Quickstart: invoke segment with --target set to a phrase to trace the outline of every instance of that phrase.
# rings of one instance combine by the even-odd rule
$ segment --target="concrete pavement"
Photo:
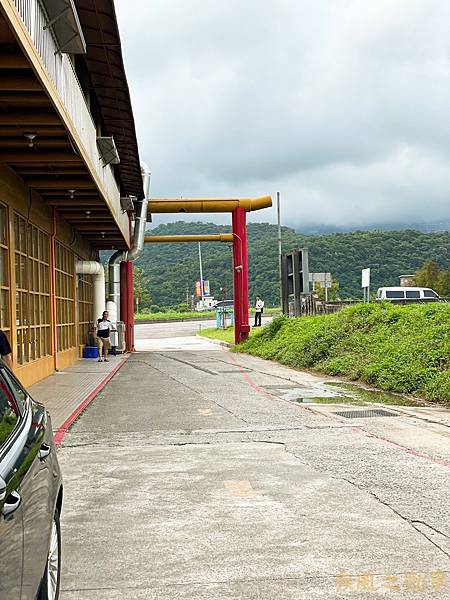
[[[90,395],[95,393],[109,377],[129,357],[126,355],[109,356],[109,362],[99,362],[95,359],[80,359],[76,364],[54,374],[30,387],[29,391],[32,398],[45,405],[51,417],[53,430],[56,431],[62,427],[66,421]]]
[[[114,599],[213,599],[415,598],[450,598],[450,510],[448,500],[450,473],[447,414],[443,409],[400,406],[384,407],[397,416],[345,418],[334,413],[368,408],[352,401],[347,392],[336,397],[336,404],[322,403],[334,389],[323,378],[243,355],[235,355],[204,340],[197,346],[181,323],[159,330],[136,330],[138,343],[147,350],[136,353],[97,397],[66,436],[59,454],[66,488],[63,515],[64,562],[61,598],[69,600]]]
[[[141,324],[136,325],[135,330],[135,342],[137,350],[146,350],[146,344],[151,341],[154,345],[155,340],[168,339],[173,339],[183,337],[192,337],[197,335],[203,329],[215,327],[215,319],[207,319],[202,321],[189,321],[181,322]],[[268,316],[264,316],[262,320],[263,325],[271,322],[274,317]]]

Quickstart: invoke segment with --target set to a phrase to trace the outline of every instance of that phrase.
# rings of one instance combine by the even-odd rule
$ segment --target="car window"
[[[392,290],[390,291],[386,291],[386,298],[393,298],[391,299],[398,298],[404,298],[404,291]]]
[[[5,373],[5,377],[10,385],[10,386],[15,397],[19,402],[22,402],[23,406],[25,406],[28,395],[19,384],[11,373]]]
[[[431,290],[424,290],[424,297],[433,298],[437,298],[437,295]]]
[[[406,291],[406,298],[420,298],[420,291]]]
[[[19,421],[19,411],[15,400],[4,378],[0,374],[0,448],[9,437]]]

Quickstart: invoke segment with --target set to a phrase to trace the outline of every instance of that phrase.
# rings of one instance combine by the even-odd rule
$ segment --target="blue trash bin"
[[[86,346],[84,347],[83,356],[85,358],[98,358],[99,354],[97,346]]]

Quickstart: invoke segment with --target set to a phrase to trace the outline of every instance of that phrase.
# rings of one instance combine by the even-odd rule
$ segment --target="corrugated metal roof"
[[[75,0],[76,5],[87,48],[85,58],[91,81],[108,135],[113,136],[120,158],[120,164],[115,167],[120,178],[122,195],[133,195],[140,199],[144,196],[135,126],[129,90],[123,60],[120,38],[113,0]]]

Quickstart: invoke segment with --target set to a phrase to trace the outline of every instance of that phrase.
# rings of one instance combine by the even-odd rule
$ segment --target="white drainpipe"
[[[93,275],[93,323],[97,323],[97,319],[101,318],[102,314],[105,309],[105,274],[103,265],[101,263],[94,261],[77,261],[76,266],[76,274]]]
[[[132,246],[130,250],[117,251],[110,257],[108,266],[109,274],[109,289],[108,298],[109,296],[108,306],[109,310],[114,309],[111,303],[115,304],[117,320],[124,316],[120,314],[120,263],[123,261],[132,261],[139,257],[143,249],[147,216],[148,203],[150,187],[150,171],[148,167],[145,163],[141,163],[141,170],[143,178],[144,198],[140,205],[139,211],[136,216],[133,234]]]

